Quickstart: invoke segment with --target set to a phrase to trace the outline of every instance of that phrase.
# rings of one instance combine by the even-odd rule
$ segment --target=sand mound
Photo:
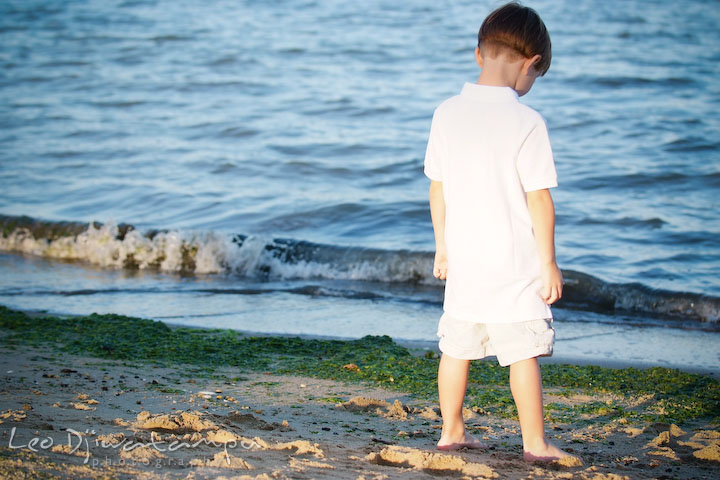
[[[669,432],[672,437],[678,437],[682,436],[687,433],[675,424],[672,424],[659,422],[651,425],[648,428],[649,431],[653,431],[657,433],[665,432]]]
[[[85,404],[94,405],[98,404],[100,403],[96,400],[91,398],[86,394],[82,393],[78,393],[76,398],[81,401],[87,403]]]
[[[655,424],[652,428],[656,430],[664,429],[656,437],[646,444],[644,448],[649,449],[648,455],[664,457],[673,461],[679,461],[689,455],[690,451],[686,449],[693,449],[692,456],[700,460],[720,462],[720,432],[709,430],[698,431],[688,440],[684,441],[680,438],[688,434],[676,425],[660,424]]]
[[[112,423],[113,424],[117,426],[125,427],[129,427],[130,425],[130,423],[123,419],[118,417],[113,420]]]
[[[716,462],[720,462],[720,446],[716,442],[705,447],[700,449],[693,452],[693,456],[698,459],[703,460]]]
[[[630,427],[628,427],[623,430],[630,438],[633,438],[640,435],[644,433],[645,430],[642,428]]]
[[[318,458],[323,458],[324,454],[317,444],[312,444],[305,440],[298,440],[290,442],[278,443],[271,447],[274,450],[283,450],[290,449],[288,450],[296,449],[295,454],[299,455],[304,454],[312,454]]]
[[[612,473],[606,474],[596,473],[591,477],[591,480],[631,480],[630,477],[626,476],[622,476],[617,474]],[[585,478],[589,478],[587,477],[582,477]],[[567,478],[571,478],[573,477],[569,477]]]
[[[388,412],[384,416],[387,418],[399,420],[407,420],[407,412],[399,400],[395,400],[392,406],[388,407]]]
[[[670,425],[664,424],[656,424],[652,427],[657,431],[660,429],[659,435],[648,443],[645,448],[659,447],[676,443],[676,438],[686,435],[687,433],[674,424]]]
[[[386,401],[361,396],[352,398],[348,401],[338,405],[338,408],[343,408],[346,410],[354,412],[371,412],[389,419],[398,420],[407,420],[408,416],[409,408],[405,406],[397,399],[391,405]]]
[[[349,411],[373,412],[380,408],[389,408],[389,403],[385,401],[366,397],[359,396],[352,398],[348,401],[339,405]]]
[[[27,417],[26,413],[22,410],[7,410],[0,413],[0,424],[3,423],[2,419],[7,419],[11,417],[11,421],[19,421],[24,419]]]
[[[580,467],[584,465],[581,459],[573,456],[566,456],[552,462],[556,465],[569,468],[574,467]]]
[[[151,445],[144,445],[137,447],[135,443],[134,448],[128,449],[123,448],[119,450],[120,457],[126,460],[131,460],[135,462],[149,462],[158,459],[167,458]]]
[[[428,452],[409,447],[393,446],[385,447],[381,452],[369,454],[366,458],[369,462],[381,465],[387,465],[425,471],[432,474],[443,475],[465,475],[473,477],[497,478],[498,474],[489,467],[483,464],[468,462],[459,456]]]
[[[232,476],[228,477],[221,475],[213,478],[216,480],[275,480],[280,477],[281,479],[279,471],[275,471],[270,474],[263,473],[254,476],[246,474],[240,475],[232,474]],[[189,475],[186,478],[186,480],[192,480],[196,478],[196,477]]]
[[[179,433],[201,432],[205,430],[218,429],[217,425],[210,421],[201,419],[202,412],[182,412],[175,414],[161,414],[153,416],[149,412],[145,411],[138,414],[133,426],[137,428],[148,430],[158,430]]]
[[[125,434],[121,432],[116,432],[118,433],[114,433],[102,435],[102,434],[97,437],[98,441],[105,445],[115,445],[119,444],[125,440]]]
[[[68,444],[60,444],[52,447],[51,450],[52,452],[61,453],[83,457],[88,456],[92,456],[92,454],[81,448],[75,448],[78,447]]]
[[[649,442],[646,446],[646,448],[655,447],[659,447],[670,443],[670,431],[665,431],[660,433],[657,437]]]
[[[276,427],[261,419],[260,419],[249,413],[241,413],[233,409],[225,418],[224,416],[225,423],[228,423],[245,428],[263,430],[274,430]],[[223,417],[217,416],[215,417],[222,420]]]
[[[308,454],[312,454],[317,458],[324,458],[324,454],[317,444],[312,444],[308,441],[304,440],[298,440],[287,442],[277,443],[273,445],[269,444],[260,438],[256,437],[253,440],[260,448],[272,450],[297,450],[293,453],[297,455]]]
[[[217,452],[212,459],[208,459],[204,461],[201,459],[193,459],[188,463],[193,466],[200,466],[224,468],[250,470],[254,468],[242,458],[227,454],[224,452]]]
[[[290,457],[289,466],[291,469],[302,472],[307,470],[309,468],[318,468],[332,470],[336,468],[332,465],[327,463],[309,460],[307,459],[297,459],[293,457]]]
[[[243,438],[227,430],[221,429],[223,430],[212,431],[207,434],[206,439],[211,442],[225,444],[223,443],[233,442],[240,443],[243,439]]]
[[[672,448],[668,447],[659,447],[654,450],[648,452],[649,455],[665,457],[671,460],[677,461],[680,460],[676,453]]]
[[[440,419],[440,413],[439,408],[435,407],[426,407],[418,413],[419,416],[428,420],[435,421]]]
[[[682,445],[688,446],[694,449],[692,456],[698,459],[707,461],[720,462],[720,432],[713,430],[700,430],[693,435],[688,442],[678,442]]]

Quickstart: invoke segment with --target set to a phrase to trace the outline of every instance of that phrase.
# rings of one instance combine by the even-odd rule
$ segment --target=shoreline
[[[72,263],[93,267],[155,272],[184,275],[227,274],[233,271],[227,269],[250,236],[240,233],[234,234],[232,238],[210,231],[207,238],[181,235],[180,249],[164,250],[164,242],[155,243],[158,238],[170,234],[178,234],[179,230],[157,229],[141,232],[129,224],[43,220],[26,216],[0,214],[0,253]],[[307,274],[296,270],[292,261],[278,260],[284,257],[301,258],[316,270],[310,277],[383,282],[393,271],[396,282],[422,285],[440,290],[442,283],[431,276],[432,252],[428,250],[397,250],[359,245],[338,245],[315,243],[302,239],[265,239],[264,251],[274,254],[256,256],[253,270],[241,272],[249,277],[305,278]],[[645,285],[640,280],[620,282],[600,278],[584,272],[567,268],[562,270],[565,283],[563,298],[557,303],[557,307],[589,309],[607,314],[612,312],[667,317],[670,321],[695,322],[710,330],[720,330],[720,296],[698,290],[683,291],[668,289],[660,285]],[[212,260],[196,258],[199,250],[209,249],[213,251]],[[226,244],[218,249],[211,248],[208,242]],[[162,267],[168,256],[173,258],[168,267]],[[399,260],[401,255],[411,255],[413,259]],[[126,238],[132,238],[131,246],[125,245]],[[366,265],[362,270],[354,270],[357,265]],[[351,276],[344,274],[344,269],[350,269]],[[97,257],[96,250],[107,253]]]
[[[436,452],[440,421],[433,379],[438,359],[416,353],[381,337],[349,341],[253,337],[217,329],[169,327],[160,322],[109,315],[48,319],[39,326],[40,314],[29,316],[3,307],[0,311],[1,372],[0,383],[0,476],[38,478],[48,474],[61,478],[143,475],[147,478],[218,478],[220,474],[249,479],[289,478],[376,479],[389,478],[437,478],[438,474],[473,478],[544,479],[577,478],[581,479],[656,478],[661,473],[672,478],[712,478],[720,464],[720,430],[715,406],[720,405],[720,393],[707,399],[709,409],[683,417],[688,405],[683,392],[702,402],[702,391],[720,391],[717,380],[667,369],[640,370],[548,365],[545,396],[548,436],[584,459],[585,466],[527,464],[522,458],[520,437],[501,371],[484,364],[474,371],[465,412],[469,429],[491,444],[489,451]],[[653,378],[657,392],[647,394],[641,385]],[[684,385],[680,390],[661,394],[677,382]],[[171,442],[188,445],[168,451]],[[640,386],[628,385],[640,376]],[[218,349],[198,354],[204,347]],[[236,358],[224,356],[238,350]],[[587,378],[598,386],[587,387]],[[672,413],[675,404],[684,406]]]
[[[602,359],[592,359],[554,353],[552,356],[539,358],[540,365],[549,364],[559,365],[568,364],[580,366],[595,366],[607,369],[621,369],[632,368],[644,370],[659,366],[649,362]],[[305,334],[272,333],[232,329],[244,335],[264,337],[295,338],[307,340],[350,341],[359,339],[351,337],[341,337]],[[391,337],[393,341],[400,346],[407,348],[409,352],[416,356],[421,356],[431,352],[440,356],[437,342],[418,340],[411,340]],[[690,366],[672,366],[663,368],[675,369],[683,372],[707,376],[718,379],[720,375],[720,369],[714,369]],[[168,322],[164,322],[169,326],[177,328],[192,328],[213,329],[213,327],[195,326],[190,327],[187,325]],[[495,357],[491,356],[474,362],[497,362]]]
[[[556,352],[552,356],[539,358],[540,364],[569,364],[581,366],[597,366],[605,368],[618,369],[628,368],[647,369],[659,366],[651,362],[635,360],[617,360],[605,358],[589,358],[571,354],[565,355]],[[277,333],[235,329],[230,329],[243,335],[265,337],[291,338],[295,337],[306,340],[327,340],[348,341],[357,340],[357,337],[343,337],[297,333]],[[423,355],[429,352],[440,354],[436,341],[416,340],[411,340],[393,337],[393,341],[399,345],[406,348],[415,355]],[[678,365],[672,364],[663,368],[677,369],[684,372],[710,376],[716,379],[720,379],[720,365],[716,368],[710,368],[698,366]],[[84,315],[59,312],[51,312],[36,310],[17,309],[32,317],[37,318],[49,315],[65,318],[81,317]],[[213,331],[216,327],[197,325],[190,325],[162,320],[162,322],[172,328],[194,328]],[[607,328],[615,327],[620,331],[626,327],[619,325],[603,325]],[[483,361],[496,362],[495,357],[490,357]]]

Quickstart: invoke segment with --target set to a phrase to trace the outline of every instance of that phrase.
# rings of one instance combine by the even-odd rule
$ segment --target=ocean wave
[[[289,239],[275,239],[238,234],[228,235],[215,232],[173,231],[151,230],[142,234],[131,225],[110,223],[45,222],[28,217],[0,216],[1,229],[0,250],[30,254],[50,258],[84,261],[102,267],[140,269],[156,269],[169,272],[202,274],[233,273],[245,276],[274,279],[320,278],[329,279],[413,283],[436,283],[430,274],[432,258],[431,253],[324,245]]]
[[[442,283],[431,276],[433,253],[407,250],[392,250],[319,244],[295,239],[268,238],[238,234],[231,235],[215,232],[152,230],[142,233],[130,225],[110,223],[46,222],[27,217],[0,216],[0,251],[16,252],[57,259],[81,261],[108,268],[149,269],[187,274],[210,274],[227,273],[256,279],[281,280],[315,279],[412,284],[441,288]],[[581,272],[564,270],[565,285],[561,307],[608,312],[631,312],[657,316],[667,316],[716,323],[720,321],[720,298],[689,292],[676,292],[654,289],[644,285],[610,283]]]
[[[676,317],[697,320],[705,322],[716,323],[720,320],[720,298],[691,292],[677,292],[653,288],[637,283],[610,283],[584,273],[570,270],[563,270],[564,284],[562,303],[571,305],[576,308],[584,308],[604,312],[629,312]]]

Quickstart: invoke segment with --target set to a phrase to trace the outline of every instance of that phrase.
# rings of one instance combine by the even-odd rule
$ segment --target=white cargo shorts
[[[475,323],[458,320],[447,314],[443,314],[438,325],[439,348],[441,352],[453,358],[471,360],[480,359],[490,356],[496,356],[500,365],[507,366],[519,361],[540,356],[552,356],[555,336],[552,319],[540,319],[514,323]]]

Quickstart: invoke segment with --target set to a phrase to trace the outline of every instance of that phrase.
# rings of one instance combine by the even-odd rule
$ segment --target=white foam
[[[128,231],[122,240],[118,238],[118,226],[114,223],[109,223],[97,228],[92,224],[83,232],[75,236],[68,236],[55,239],[35,238],[27,228],[18,228],[6,237],[0,239],[0,250],[19,252],[51,258],[85,261],[103,267],[120,268],[134,263],[139,269],[158,268],[164,271],[177,272],[188,268],[189,262],[194,264],[194,273],[216,273],[224,271],[228,254],[228,238],[212,233],[197,234],[192,232],[174,231],[158,233],[151,239],[134,230]]]
[[[246,276],[265,276],[282,279],[318,278],[336,280],[352,280],[394,282],[420,281],[420,283],[437,283],[429,274],[432,266],[430,257],[406,252],[366,252],[360,249],[340,249],[329,247],[329,251],[318,245],[309,246],[323,261],[286,259],[284,248],[297,248],[275,243],[271,238],[247,237],[238,246],[226,235],[213,232],[195,232],[178,230],[158,233],[150,239],[136,230],[129,230],[122,239],[118,238],[119,228],[113,221],[98,227],[91,224],[81,234],[53,239],[35,238],[28,228],[19,228],[0,240],[0,250],[11,251],[52,258],[83,261],[103,267],[116,268],[134,266],[140,269],[156,268],[168,272],[190,271],[199,274],[230,272]]]

